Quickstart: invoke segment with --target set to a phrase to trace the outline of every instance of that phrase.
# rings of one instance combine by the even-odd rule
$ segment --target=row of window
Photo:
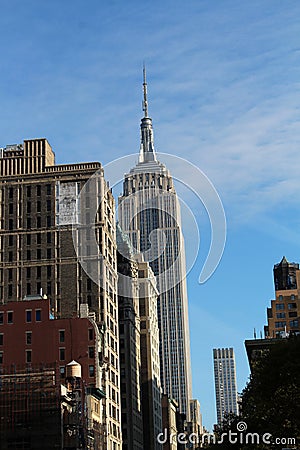
[[[285,304],[283,303],[279,303],[277,304],[276,305],[276,311],[283,310],[285,309]],[[297,304],[293,302],[294,303],[288,303],[288,309],[295,309],[297,308]]]
[[[42,313],[41,309],[36,309],[35,312],[35,320],[36,322],[40,322],[42,319]],[[7,324],[13,324],[13,311],[7,311]],[[32,318],[33,316],[32,314],[32,310],[26,310],[26,322],[32,322]],[[2,325],[4,324],[4,320],[5,314],[3,311],[0,311],[0,325]]]
[[[46,216],[46,224],[43,226],[47,226],[47,228],[51,227],[53,223],[52,216],[48,215],[50,216]],[[26,222],[26,228],[29,229],[34,228],[33,226],[33,222],[31,218],[32,217],[27,217]],[[41,228],[42,226],[42,218],[41,216],[37,216],[36,219],[36,228]],[[10,218],[8,221],[8,229],[10,230],[14,230],[14,219]],[[18,228],[22,227],[21,223],[20,225],[19,223]]]
[[[13,199],[14,197],[15,188],[14,187],[10,187],[8,193],[8,195],[9,199]],[[26,187],[26,193],[27,197],[31,197],[33,189],[33,187],[29,185],[29,186]],[[46,195],[51,195],[52,191],[52,187],[51,184],[47,184],[46,187]],[[41,185],[37,185],[36,188],[36,194],[38,197],[41,196]]]
[[[14,213],[14,209],[15,203],[9,203],[8,213],[11,215]],[[26,211],[29,215],[32,211],[32,202],[27,202],[26,207]],[[41,201],[37,201],[36,206],[36,212],[41,212],[41,208],[42,204]],[[51,211],[51,207],[52,205],[51,200],[47,200],[46,203],[46,207],[47,211]]]
[[[45,258],[43,257],[42,259],[42,249],[37,249],[35,254],[36,258],[33,257],[33,260],[40,260]],[[26,253],[26,260],[28,261],[32,260],[32,257],[33,255],[31,250],[27,250]],[[52,250],[51,248],[47,248],[46,253],[46,259],[51,259],[52,257]],[[9,262],[13,262],[14,260],[14,255],[13,251],[9,251],[8,254],[8,260]]]
[[[284,312],[279,312],[281,313],[276,313],[276,318],[278,319],[282,319],[286,318],[286,313]],[[288,313],[288,317],[290,318],[295,317],[297,317],[297,311],[292,311]]]
[[[31,363],[32,361],[32,350],[25,350],[25,359],[26,363]],[[89,377],[94,377],[95,375],[95,366],[93,365],[89,365]],[[61,378],[65,378],[65,366],[61,366],[63,367],[60,367],[60,372]],[[0,351],[0,364],[3,364],[4,360],[4,352],[2,351]]]
[[[293,293],[290,297],[291,300],[295,300],[295,296]],[[283,299],[283,295],[279,295],[278,300],[282,301]]]
[[[26,241],[24,238],[24,244],[28,245],[32,245],[32,240],[33,242],[32,236],[34,235],[30,234],[27,234],[26,237]],[[42,235],[41,233],[37,233],[36,235],[35,233],[36,239],[36,243],[37,245],[42,244]],[[11,247],[14,245],[14,240],[15,236],[13,235],[9,235],[8,238],[8,246]],[[47,232],[46,235],[47,244],[52,242],[52,237],[51,232]],[[18,245],[20,248],[21,244],[21,241],[19,241]],[[18,238],[20,237],[19,235]]]
[[[282,328],[286,327],[287,324],[286,321],[277,321],[279,322],[275,322],[275,328]],[[289,322],[290,327],[293,328],[298,328],[299,324],[299,322],[296,318],[296,320],[293,320]]]

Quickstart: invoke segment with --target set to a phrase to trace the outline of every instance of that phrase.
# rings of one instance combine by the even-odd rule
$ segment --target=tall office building
[[[289,333],[300,333],[300,272],[298,263],[290,263],[284,256],[280,262],[281,263],[276,264],[273,269],[275,290],[276,299],[271,301],[271,307],[267,309],[267,316],[268,324],[265,328],[265,337],[269,338],[284,337]]]
[[[75,317],[79,312],[82,304],[88,304],[103,337],[103,343],[99,361],[101,366],[102,375],[99,387],[107,394],[103,400],[102,449],[121,449],[119,374],[118,308],[117,299],[117,272],[115,222],[115,206],[112,194],[107,185],[101,164],[96,162],[56,165],[54,152],[46,139],[25,140],[23,144],[8,146],[0,152],[0,304],[15,300],[20,301],[27,295],[43,292],[50,298],[52,315],[62,318]],[[101,286],[90,278],[82,268],[73,243],[74,227],[78,245],[89,259],[92,237],[96,235],[102,256],[94,258],[90,261],[101,282]],[[89,185],[79,203],[77,196],[85,184],[96,172],[98,174]],[[89,224],[90,220],[94,222],[92,228],[86,229],[84,235],[80,230],[81,222]],[[95,216],[92,208],[97,201],[100,203]],[[57,360],[63,364],[59,354]]]
[[[213,350],[214,373],[215,381],[216,404],[218,424],[221,424],[225,414],[230,414],[231,413],[238,414],[238,402],[236,378],[236,374],[235,357],[233,348],[220,348]]]
[[[139,289],[139,305],[141,325],[140,335],[141,343],[141,375],[142,397],[143,425],[144,445],[143,450],[161,450],[161,446],[157,440],[157,437],[162,430],[162,418],[161,395],[159,345],[159,335],[157,309],[157,301],[158,293],[155,278],[153,272],[148,263],[138,261],[138,267]]]
[[[160,336],[160,360],[162,389],[169,397],[173,398],[178,402],[180,412],[189,414],[188,402],[191,397],[191,379],[187,292],[185,277],[186,273],[184,243],[181,227],[180,206],[171,175],[165,166],[157,160],[154,145],[152,120],[148,115],[147,87],[144,69],[144,81],[143,85],[144,95],[143,107],[144,115],[141,121],[141,140],[139,162],[125,177],[123,187],[123,194],[119,199],[119,219],[121,227],[128,236],[137,252],[143,254],[144,260],[149,262],[156,278],[159,293],[158,304],[158,317]]]
[[[145,448],[143,444],[143,424],[141,382],[141,367],[140,334],[139,297],[138,280],[138,264],[133,260],[133,256],[128,238],[117,224],[117,257],[119,278],[118,281],[119,331],[120,355],[120,375],[121,397],[121,416],[123,444],[122,450],[142,450]]]

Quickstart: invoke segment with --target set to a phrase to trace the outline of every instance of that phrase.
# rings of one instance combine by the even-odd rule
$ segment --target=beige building
[[[178,405],[176,401],[171,399],[165,394],[162,397],[162,415],[163,437],[162,435],[159,441],[163,443],[162,446],[163,450],[178,450],[177,440],[178,441],[177,414],[178,410]]]
[[[276,264],[273,269],[274,275],[274,281],[276,298],[271,301],[271,307],[267,309],[267,316],[268,324],[265,328],[265,337],[270,338],[285,337],[290,333],[300,334],[300,275],[299,264],[288,262],[284,256],[280,262],[281,263]]]
[[[160,374],[159,341],[159,333],[157,311],[157,303],[158,293],[154,274],[148,263],[140,262],[138,264],[139,288],[139,306],[141,325],[141,373],[142,395],[143,420],[144,428],[144,450],[159,450],[162,448],[157,439],[158,434],[162,431],[161,391]]]
[[[143,442],[144,440],[143,429],[142,400],[141,387],[141,360],[140,337],[139,293],[138,284],[138,264],[133,259],[133,255],[130,244],[127,237],[117,224],[117,245],[118,251],[117,256],[119,277],[118,282],[119,324],[120,366],[121,398],[121,407],[123,446],[122,450],[144,450]]]
[[[188,437],[189,445],[189,449],[197,449],[201,446],[202,440],[203,429],[202,422],[202,415],[200,411],[200,402],[196,399],[191,399],[189,403],[190,411],[190,421],[186,425],[186,432]]]
[[[119,450],[121,446],[119,372],[119,357],[116,244],[115,231],[115,206],[113,196],[107,186],[101,164],[97,162],[56,165],[54,152],[46,139],[32,139],[0,150],[0,303],[15,300],[21,301],[26,295],[41,293],[47,294],[51,301],[52,315],[64,318],[79,315],[80,305],[88,305],[104,338],[102,351],[99,355],[100,387],[107,393],[103,402],[102,449]],[[79,196],[84,185],[93,176],[93,180],[85,189],[84,195]]]

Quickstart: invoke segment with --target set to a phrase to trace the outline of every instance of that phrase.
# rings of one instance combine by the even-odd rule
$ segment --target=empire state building
[[[144,116],[141,121],[141,139],[139,159],[137,165],[125,176],[123,184],[123,195],[119,197],[119,222],[123,231],[127,233],[136,252],[142,254],[145,261],[148,261],[155,275],[159,294],[158,301],[158,319],[160,335],[160,353],[161,383],[163,391],[178,402],[180,412],[189,415],[189,401],[192,397],[191,386],[190,347],[188,316],[188,301],[185,275],[186,271],[184,243],[181,227],[180,205],[174,186],[173,179],[164,164],[158,161],[154,148],[152,120],[148,115],[146,72],[144,68],[143,97],[143,106]]]

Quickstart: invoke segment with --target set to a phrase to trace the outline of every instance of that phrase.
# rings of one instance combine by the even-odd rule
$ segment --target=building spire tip
[[[146,70],[145,63],[143,63],[143,92],[144,96],[143,101],[143,105],[144,117],[148,117],[148,109],[147,92],[147,87],[146,74]]]

